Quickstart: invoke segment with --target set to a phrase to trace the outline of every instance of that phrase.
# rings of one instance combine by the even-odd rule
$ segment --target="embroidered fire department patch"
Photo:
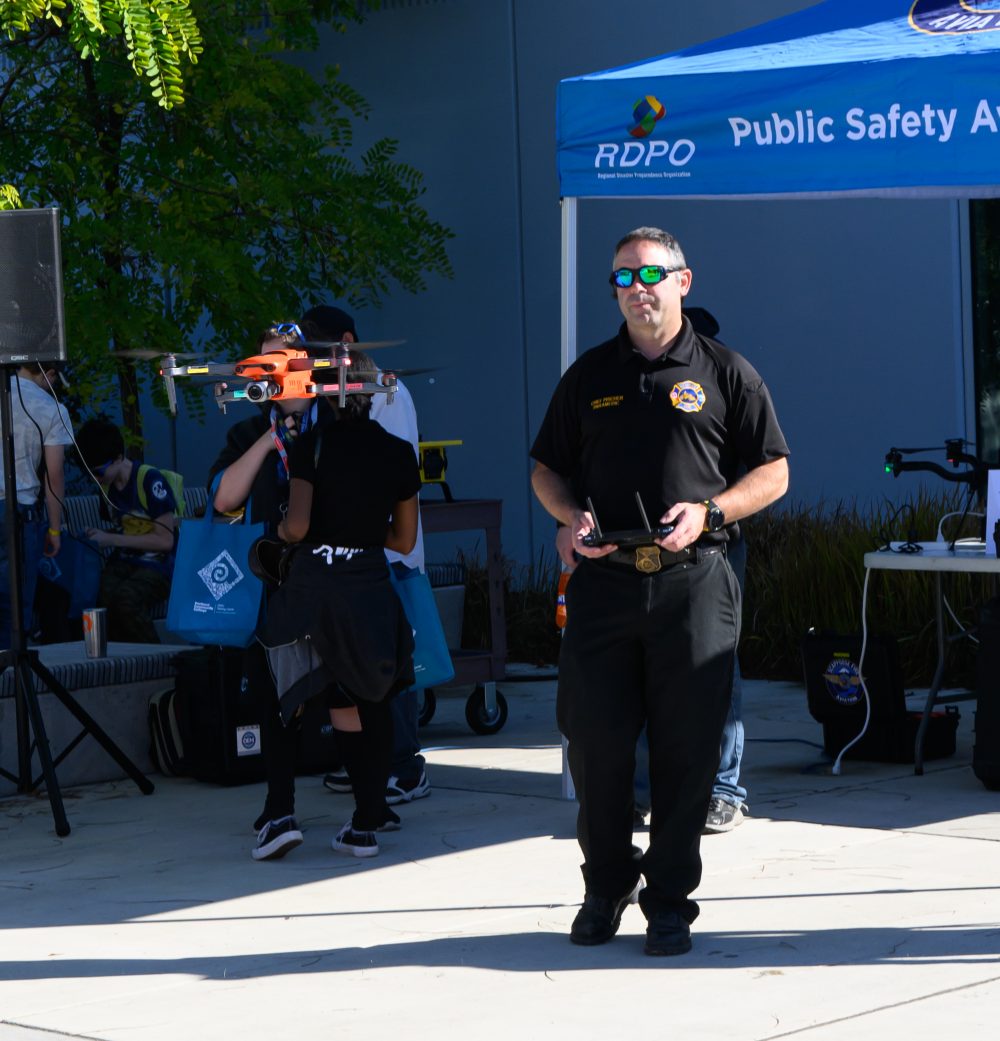
[[[670,398],[672,406],[684,412],[700,412],[704,406],[706,399],[705,393],[701,385],[693,381],[685,380],[675,384],[670,393]]]

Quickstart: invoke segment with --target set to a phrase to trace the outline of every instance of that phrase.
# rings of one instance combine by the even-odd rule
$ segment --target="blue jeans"
[[[744,728],[742,720],[742,678],[737,658],[734,671],[731,705],[723,730],[720,745],[720,761],[711,796],[739,806],[747,800],[747,789],[739,783],[744,741]],[[635,797],[636,808],[646,814],[650,808],[649,751],[645,728],[643,729],[636,748]],[[741,537],[727,544],[727,558],[735,574],[742,594],[744,588],[746,557],[746,543]]]
[[[421,748],[418,733],[419,707],[419,694],[416,688],[411,688],[397,695],[390,703],[393,728],[393,745],[391,771],[392,775],[407,783],[419,781],[424,769],[425,759],[420,753]],[[412,570],[399,561],[389,564],[399,574]]]
[[[38,573],[38,564],[44,552],[45,524],[36,510],[34,519],[22,521],[22,559],[21,563],[22,579],[21,589],[23,605],[23,627],[26,635],[30,632],[34,597]],[[5,503],[0,499],[0,649],[10,648],[12,618],[9,588],[9,576]],[[21,512],[24,518],[25,512],[22,507]]]

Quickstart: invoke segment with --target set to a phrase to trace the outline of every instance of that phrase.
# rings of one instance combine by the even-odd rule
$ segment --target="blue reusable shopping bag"
[[[88,539],[75,537],[65,533],[62,539],[59,553],[53,557],[42,557],[38,563],[38,574],[71,594],[67,614],[68,618],[79,618],[84,610],[94,607],[97,603],[103,560],[102,554],[96,543]]]
[[[401,573],[394,567],[390,566],[390,576],[412,630],[415,644],[413,659],[415,681],[413,686],[417,689],[439,686],[448,682],[454,678],[454,669],[432,589],[426,575],[415,568]]]
[[[188,641],[208,645],[244,647],[249,644],[257,627],[264,585],[251,571],[248,564],[248,553],[253,542],[264,534],[265,524],[249,524],[250,502],[246,507],[242,523],[216,523],[213,518],[213,504],[221,473],[211,483],[204,519],[182,519],[167,614],[167,629]]]

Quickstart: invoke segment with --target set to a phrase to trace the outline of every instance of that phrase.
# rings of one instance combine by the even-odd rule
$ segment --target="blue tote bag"
[[[248,524],[250,505],[248,500],[242,523],[216,523],[213,519],[213,504],[221,473],[212,482],[204,518],[183,520],[181,524],[167,615],[167,629],[190,642],[211,645],[244,647],[249,644],[257,627],[264,585],[251,571],[248,564],[248,552],[254,541],[264,534],[265,524]]]
[[[432,589],[426,575],[418,570],[412,569],[400,573],[391,565],[389,569],[393,585],[400,599],[413,633],[415,648],[413,655],[415,681],[413,687],[419,689],[443,685],[454,678],[454,669]]]
[[[79,618],[84,610],[96,606],[103,563],[101,551],[95,542],[64,533],[59,553],[53,557],[42,557],[38,564],[38,574],[70,594],[70,601],[67,613],[68,618]]]

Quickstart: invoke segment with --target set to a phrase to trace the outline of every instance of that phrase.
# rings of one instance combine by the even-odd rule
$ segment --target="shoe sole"
[[[379,847],[356,847],[337,843],[335,838],[331,844],[331,848],[336,852],[347,855],[352,855],[358,858],[371,858],[377,856],[379,852]]]
[[[302,832],[292,831],[285,833],[263,847],[254,848],[251,852],[252,858],[257,861],[280,859],[303,842]]]
[[[689,936],[686,941],[680,942],[674,945],[651,944],[647,942],[644,949],[645,954],[652,956],[669,956],[680,955],[689,952],[692,948],[692,942]]]
[[[429,786],[421,790],[415,789],[409,792],[404,792],[398,795],[387,795],[385,800],[388,805],[396,805],[427,797],[431,795],[431,790]]]
[[[353,794],[353,786],[349,784],[333,783],[328,783],[324,781],[323,783],[325,788],[333,793],[344,794]]]

